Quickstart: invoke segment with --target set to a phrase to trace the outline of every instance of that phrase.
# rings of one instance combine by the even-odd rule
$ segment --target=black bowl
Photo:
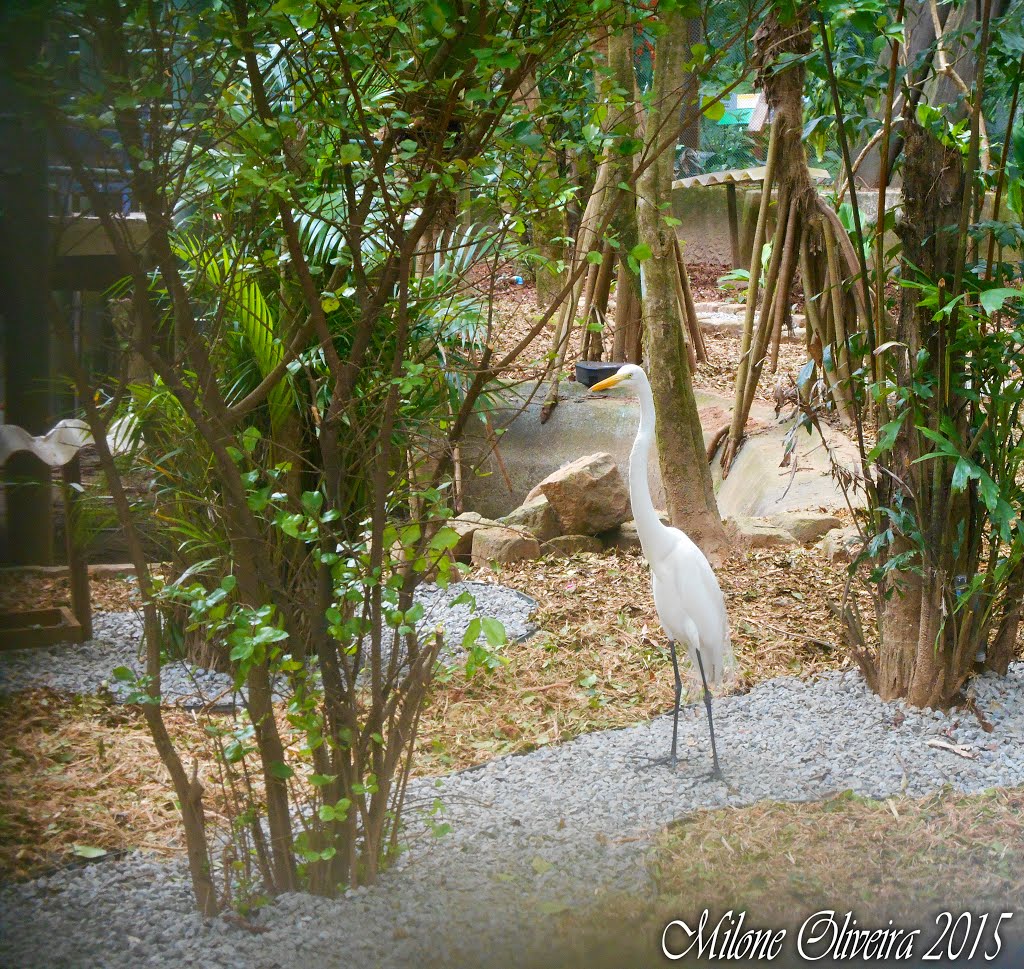
[[[615,374],[623,364],[610,362],[583,361],[576,363],[576,381],[586,387],[591,387],[603,380]]]

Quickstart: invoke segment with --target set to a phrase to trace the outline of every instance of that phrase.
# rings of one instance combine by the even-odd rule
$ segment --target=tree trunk
[[[533,242],[544,263],[536,270],[536,305],[539,310],[544,310],[557,300],[568,278],[568,271],[565,264],[568,255],[564,240],[568,232],[565,208],[561,206],[550,206],[536,214],[533,223]],[[521,100],[532,117],[536,117],[539,104],[539,94],[535,73],[531,72],[521,86],[517,97]],[[545,138],[540,150],[541,154],[538,167],[545,179],[559,180],[558,161],[549,139]]]
[[[922,96],[932,105],[947,104],[954,106],[954,121],[964,117],[969,111],[962,102],[963,85],[970,89],[976,77],[977,59],[970,33],[961,33],[964,23],[977,12],[973,5],[956,5],[950,2],[939,2],[932,6],[932,0],[912,0],[906,4],[904,22],[905,50],[901,55],[901,63],[913,65],[908,80],[912,108],[916,108]],[[866,155],[857,172],[858,179],[869,186],[877,187],[881,179],[880,145],[876,144]],[[890,183],[896,161],[904,146],[903,137],[894,137],[889,144],[885,161],[886,183]],[[990,16],[993,20],[1001,15],[1007,7],[1005,0],[991,0]],[[879,57],[883,68],[888,68],[889,50],[886,46]],[[884,113],[885,103],[876,106],[875,115],[880,120]],[[942,34],[942,40],[936,45],[936,20]]]
[[[944,398],[942,375],[946,320],[933,320],[934,309],[919,306],[920,294],[913,288],[902,288],[894,337],[909,349],[894,362],[899,386],[911,384],[919,351],[926,349],[938,370],[939,392],[921,403],[921,411],[905,419],[888,462],[890,474],[879,476],[880,502],[885,507],[902,507],[913,514],[921,536],[916,562],[920,575],[901,569],[902,594],[894,595],[883,608],[879,654],[879,691],[883,698],[904,697],[916,705],[942,706],[951,703],[973,667],[983,629],[965,610],[954,614],[953,578],[971,571],[964,552],[954,553],[953,533],[969,512],[966,495],[951,496],[952,463],[938,459],[919,464],[918,459],[931,448],[924,446],[917,425],[937,429],[943,417],[964,409]],[[904,216],[897,228],[903,244],[902,271],[905,279],[943,280],[954,272],[958,235],[947,230],[958,223],[965,182],[960,152],[946,148],[916,122],[911,109],[904,110]],[[899,540],[888,552],[889,557],[915,548],[908,540]]]
[[[628,197],[617,211],[610,225],[612,235],[618,239],[618,270],[616,286],[616,310],[613,361],[641,363],[635,350],[640,322],[637,310],[641,297],[639,275],[629,267],[626,258],[638,242],[636,204]],[[633,53],[633,22],[628,16],[622,28],[610,33],[608,39],[608,63],[614,88],[626,101],[618,111],[612,108],[613,97],[609,97],[609,130],[620,131],[625,139],[635,138],[637,131]],[[610,184],[632,183],[634,162],[632,154],[616,154],[611,159]]]
[[[671,520],[686,531],[713,563],[724,555],[727,543],[715,500],[699,416],[694,397],[676,291],[675,229],[664,223],[663,212],[671,198],[676,138],[667,137],[678,130],[678,97],[687,80],[683,65],[689,55],[685,18],[674,12],[664,15],[665,32],[658,40],[653,99],[647,122],[648,153],[659,143],[668,143],[642,175],[638,184],[637,222],[641,241],[649,245],[652,255],[643,264],[643,315],[647,330],[647,355],[655,407],[659,459]]]

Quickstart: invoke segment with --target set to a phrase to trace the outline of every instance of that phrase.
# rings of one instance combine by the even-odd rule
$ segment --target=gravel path
[[[443,778],[415,781],[412,795],[423,811],[439,796],[453,831],[435,840],[414,810],[410,818],[409,849],[378,886],[332,901],[294,895],[282,897],[254,917],[263,930],[256,934],[220,919],[205,923],[192,913],[182,866],[157,864],[139,857],[63,872],[30,884],[0,888],[0,965],[27,967],[203,966],[208,967],[327,967],[522,966],[543,955],[549,943],[545,928],[561,909],[588,905],[602,890],[646,891],[650,886],[643,859],[651,838],[663,825],[699,808],[750,804],[763,799],[802,800],[821,798],[849,788],[863,795],[924,794],[949,785],[958,792],[1024,784],[1024,664],[1016,664],[1005,681],[986,676],[974,684],[978,707],[995,729],[987,734],[971,714],[918,712],[878,700],[855,673],[827,675],[812,683],[788,678],[766,682],[745,695],[725,698],[716,705],[716,727],[727,783],[712,782],[703,707],[688,707],[680,723],[681,766],[637,769],[643,757],[667,752],[672,725],[668,717],[619,731],[603,732]],[[937,744],[956,745],[968,758]]]
[[[93,640],[79,644],[63,644],[32,650],[13,650],[0,653],[0,695],[42,686],[73,693],[94,693],[106,688],[118,699],[126,698],[131,687],[112,678],[112,670],[123,665],[141,674],[145,666],[139,655],[143,624],[138,613],[95,613]],[[415,598],[424,605],[424,615],[417,627],[426,636],[440,623],[445,627],[446,647],[441,661],[456,662],[462,657],[461,639],[474,615],[491,616],[502,620],[510,643],[531,635],[536,628],[529,618],[537,603],[526,595],[504,586],[476,581],[464,581],[444,590],[432,585],[420,586]],[[232,679],[224,674],[199,668],[182,661],[169,662],[162,670],[164,702],[189,708],[205,706],[220,696],[213,709],[233,708],[238,698],[231,691]],[[476,612],[469,603],[449,607],[449,601],[468,591],[476,600]]]

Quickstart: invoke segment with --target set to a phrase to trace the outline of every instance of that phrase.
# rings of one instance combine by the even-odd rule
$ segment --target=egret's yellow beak
[[[617,373],[597,383],[590,388],[590,392],[597,392],[610,389],[616,386],[620,383],[628,379],[628,375],[620,374]]]

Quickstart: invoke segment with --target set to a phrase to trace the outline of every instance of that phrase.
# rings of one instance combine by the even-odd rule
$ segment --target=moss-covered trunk
[[[679,97],[686,87],[685,63],[689,54],[685,19],[677,11],[665,15],[666,31],[658,41],[653,101],[647,120],[647,153],[657,152],[638,182],[637,219],[640,241],[649,247],[652,255],[643,262],[643,317],[646,328],[650,379],[655,401],[659,459],[671,520],[685,530],[713,562],[722,556],[727,544],[714,495],[683,335],[683,324],[676,295],[675,229],[663,219],[671,198],[675,146],[679,128]]]

